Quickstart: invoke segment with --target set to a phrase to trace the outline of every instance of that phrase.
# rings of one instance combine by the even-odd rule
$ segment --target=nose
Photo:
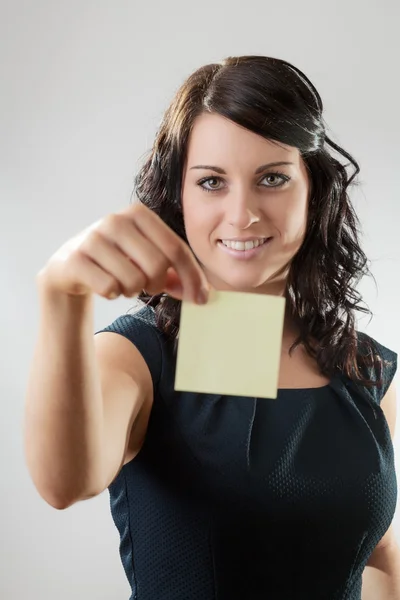
[[[227,222],[233,227],[239,230],[244,230],[250,227],[251,225],[260,221],[259,211],[255,200],[251,198],[249,194],[242,191],[240,192],[230,194],[226,199],[227,204],[226,207],[226,212]]]

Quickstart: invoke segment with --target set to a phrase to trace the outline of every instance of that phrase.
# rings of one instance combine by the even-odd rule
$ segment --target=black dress
[[[390,362],[384,364],[385,386],[369,390],[338,373],[329,384],[319,388],[279,390],[277,399],[174,392],[175,358],[173,346],[156,327],[153,309],[144,306],[138,313],[123,315],[102,331],[112,331],[127,337],[139,350],[148,364],[154,384],[154,401],[144,445],[135,459],[125,465],[109,487],[112,516],[120,534],[120,555],[132,592],[132,600],[360,600],[362,572],[372,551],[388,528],[394,516],[397,493],[393,447],[388,426],[379,404],[397,369],[397,354],[374,341],[382,358]],[[370,369],[366,372],[371,378],[378,375]],[[358,340],[366,335],[358,331]]]

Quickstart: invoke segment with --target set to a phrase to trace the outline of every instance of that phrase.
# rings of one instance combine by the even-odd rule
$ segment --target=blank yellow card
[[[175,390],[217,394],[273,398],[277,398],[277,391],[286,298],[268,295],[211,290],[207,305],[197,305],[187,302],[182,303],[175,384]]]

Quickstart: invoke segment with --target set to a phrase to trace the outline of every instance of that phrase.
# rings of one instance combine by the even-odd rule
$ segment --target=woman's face
[[[217,289],[245,291],[283,295],[290,261],[301,247],[306,231],[308,200],[310,186],[306,168],[297,148],[271,142],[216,114],[203,114],[196,119],[189,140],[188,153],[183,175],[182,198],[183,214],[188,241],[212,286]],[[267,164],[278,162],[290,163],[272,166]]]

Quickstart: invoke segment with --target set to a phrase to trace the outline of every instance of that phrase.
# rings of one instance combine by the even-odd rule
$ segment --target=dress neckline
[[[335,382],[339,379],[339,375],[333,375],[328,383],[321,386],[308,387],[298,388],[277,388],[277,392],[279,393],[296,392],[308,392],[312,391],[325,390],[333,386],[334,382]]]

